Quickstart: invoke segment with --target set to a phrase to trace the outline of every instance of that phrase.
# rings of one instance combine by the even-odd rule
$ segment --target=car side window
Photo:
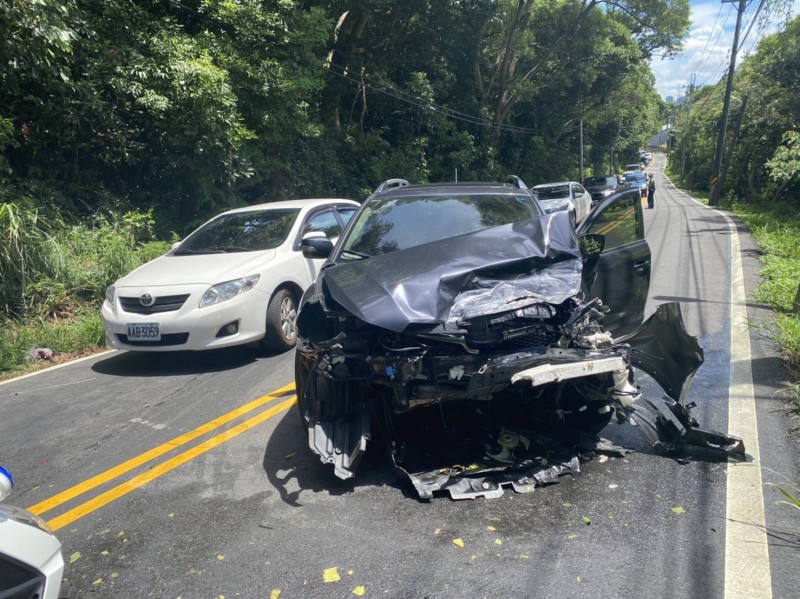
[[[336,209],[342,221],[343,225],[346,225],[355,213],[357,210],[355,207],[351,208],[345,208],[339,207]]]
[[[605,236],[605,250],[626,245],[644,239],[643,231],[640,231],[635,202],[639,200],[638,196],[628,196],[614,202],[597,215],[586,233],[599,234]]]
[[[310,219],[303,230],[303,234],[314,232],[323,232],[328,239],[333,239],[339,236],[342,230],[338,220],[332,211],[327,211],[316,215]]]

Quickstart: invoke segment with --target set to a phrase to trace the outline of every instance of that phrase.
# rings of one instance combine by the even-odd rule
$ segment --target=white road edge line
[[[758,430],[751,366],[751,349],[746,310],[746,299],[739,238],[735,223],[726,215],[731,235],[731,321],[729,399],[729,433],[744,438],[746,451],[752,456],[752,462],[728,463],[727,469],[725,580],[725,599],[770,599],[772,595],[768,540],[766,528]]]
[[[119,350],[110,349],[104,351],[68,361],[57,365],[41,369],[30,373],[6,380],[0,382],[0,386],[2,386],[14,382],[29,378],[71,365],[85,361],[114,352]]]
[[[726,525],[724,599],[772,599],[772,592],[768,542],[764,509],[764,500],[757,419],[751,369],[751,350],[746,308],[746,296],[741,258],[741,247],[735,222],[727,214],[708,208],[726,219],[730,233],[730,271],[731,275],[730,306],[731,325],[728,428],[730,433],[744,439],[746,451],[752,456],[752,462],[727,463]],[[701,206],[707,206],[681,190],[674,189]]]

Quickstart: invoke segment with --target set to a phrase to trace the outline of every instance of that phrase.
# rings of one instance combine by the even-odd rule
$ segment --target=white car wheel
[[[297,337],[296,319],[297,315],[297,303],[292,293],[284,288],[276,292],[271,299],[267,310],[266,327],[266,334],[264,338],[264,346],[269,349],[279,351],[286,351],[294,347]]]

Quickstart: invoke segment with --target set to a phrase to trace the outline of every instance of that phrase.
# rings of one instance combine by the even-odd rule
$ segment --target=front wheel
[[[273,294],[268,306],[266,318],[266,332],[263,342],[264,348],[281,352],[287,351],[296,345],[297,333],[296,323],[297,313],[297,303],[293,294],[285,289],[280,289]]]

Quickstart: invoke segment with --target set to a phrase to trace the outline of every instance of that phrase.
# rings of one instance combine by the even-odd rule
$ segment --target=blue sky
[[[692,24],[681,55],[671,60],[655,57],[650,64],[656,79],[656,87],[662,98],[683,96],[693,73],[696,86],[716,83],[728,68],[736,21],[738,2],[722,2],[718,0],[690,0]],[[774,12],[767,14],[768,7],[776,2],[768,0],[759,18],[754,19],[760,0],[749,0],[743,17],[740,38],[740,51],[737,57],[737,66],[748,53],[753,51],[757,43],[763,36],[782,29],[787,15]],[[789,3],[791,15],[797,15],[800,10],[800,0],[793,0]],[[770,22],[766,25],[761,21],[766,15]]]

